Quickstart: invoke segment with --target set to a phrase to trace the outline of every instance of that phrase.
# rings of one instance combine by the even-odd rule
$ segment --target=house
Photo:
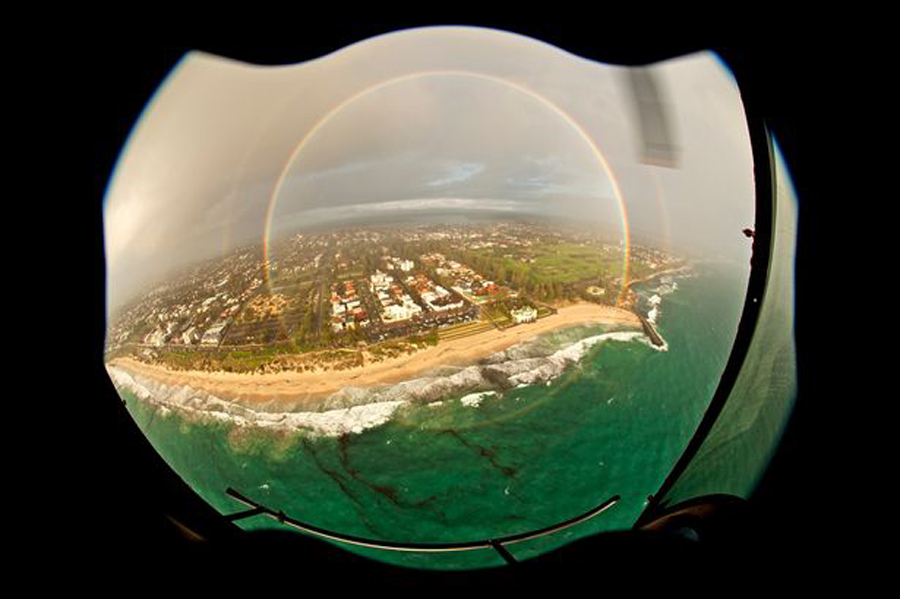
[[[422,308],[413,301],[408,295],[403,296],[401,304],[392,304],[385,306],[382,315],[382,320],[386,322],[393,322],[402,320],[406,320],[422,312]]]
[[[385,308],[382,314],[382,319],[386,322],[392,322],[401,320],[405,320],[411,317],[411,314],[408,309],[404,306],[393,304],[385,307]]]
[[[386,288],[390,285],[393,280],[393,277],[384,273],[380,271],[376,270],[374,274],[370,276],[371,286],[372,290],[378,290]]]

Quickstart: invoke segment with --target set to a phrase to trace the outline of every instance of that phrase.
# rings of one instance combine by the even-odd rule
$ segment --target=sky
[[[678,57],[647,68],[656,83],[678,162],[664,167],[641,162],[640,127],[626,68],[586,60],[539,41],[511,33],[478,28],[442,27],[407,30],[370,38],[301,65],[259,66],[197,52],[186,55],[153,96],[125,145],[105,196],[104,221],[108,279],[107,306],[111,310],[174,270],[264,238],[301,227],[408,211],[488,211],[571,217],[622,233],[625,221],[633,234],[677,251],[749,262],[750,248],[740,229],[753,226],[752,152],[739,92],[727,70],[711,52]]]

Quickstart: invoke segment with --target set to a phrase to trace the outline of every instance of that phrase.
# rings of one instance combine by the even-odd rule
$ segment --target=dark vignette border
[[[87,261],[98,266],[92,273],[90,291],[81,298],[92,323],[93,350],[77,357],[83,373],[90,373],[89,398],[95,404],[83,416],[93,436],[69,457],[76,470],[71,476],[78,489],[115,487],[102,499],[87,500],[95,515],[68,533],[77,539],[93,538],[105,545],[111,558],[118,543],[144,554],[160,547],[201,556],[210,552],[187,544],[170,520],[183,518],[213,541],[230,547],[238,529],[225,523],[172,472],[137,431],[102,367],[102,346],[105,335],[104,294],[105,281],[101,199],[119,149],[148,98],[183,53],[194,48],[265,64],[281,64],[313,58],[375,35],[428,23],[399,24],[331,24],[299,43],[300,51],[289,42],[262,44],[258,35],[227,36],[168,29],[140,31],[130,38],[121,32],[98,36],[75,55],[91,67],[77,75],[78,84],[98,92],[87,99],[82,116],[102,125],[92,141],[86,199],[92,205],[88,217],[77,215],[74,222],[85,222],[93,232]],[[709,48],[718,53],[733,71],[740,84],[754,144],[754,169],[759,165],[760,138],[769,141],[762,123],[771,107],[771,95],[760,94],[766,82],[758,70],[759,44],[721,43],[706,36],[667,35],[651,43],[592,37],[589,25],[556,24],[488,23],[475,25],[521,33],[597,61],[628,65],[642,65]],[[399,571],[404,579],[413,572],[374,563],[304,537],[290,544],[292,555],[306,560],[310,567],[345,567],[381,572]],[[604,548],[619,552],[632,545],[632,537],[611,533],[577,550],[590,555]],[[757,248],[753,272],[760,272],[757,258],[763,233],[757,207]],[[570,567],[574,548],[557,550],[548,562],[557,564],[559,555],[566,555]],[[770,62],[779,49],[762,51],[762,63]],[[415,572],[430,580],[452,573]],[[671,547],[665,545],[656,556],[672,556]],[[786,154],[791,166],[796,147],[788,147]],[[741,325],[751,317],[746,310]],[[781,141],[783,129],[775,128]],[[86,461],[97,468],[83,468]]]

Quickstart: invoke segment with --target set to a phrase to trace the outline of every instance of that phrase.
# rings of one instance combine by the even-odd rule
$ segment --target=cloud
[[[551,179],[545,175],[530,175],[532,176],[520,177],[508,177],[506,180],[507,184],[515,188],[520,188],[530,190],[534,189],[538,190],[542,190],[552,183]]]
[[[363,161],[349,162],[307,173],[302,175],[303,178],[312,181],[336,177],[347,176],[370,169],[377,165],[377,161],[371,160]]]
[[[524,156],[502,181],[509,193],[523,198],[528,197],[561,196],[586,198],[609,197],[613,194],[605,173],[600,174],[596,163],[581,156],[575,158],[556,155],[540,156]]]
[[[437,187],[465,181],[485,170],[485,165],[478,163],[457,163],[448,166],[446,176],[438,179],[427,182],[426,185],[430,187]]]
[[[533,202],[508,199],[480,198],[416,198],[410,199],[363,203],[326,207],[313,208],[281,218],[274,226],[276,236],[302,226],[318,225],[364,217],[378,217],[388,214],[400,215],[406,213],[425,212],[457,211],[462,213],[483,212],[499,212],[522,213],[535,210]]]
[[[629,222],[655,235],[670,231],[687,245],[748,248],[739,230],[753,219],[752,156],[738,89],[710,54],[659,64],[683,158],[680,168],[667,170],[635,163],[636,140],[627,90],[621,88],[620,70],[581,60],[539,42],[490,30],[452,28],[401,32],[356,45],[314,63],[287,68],[257,69],[202,55],[193,56],[170,76],[137,127],[110,186],[104,213],[111,304],[167,270],[259,237],[268,218],[276,229],[349,217],[434,210],[548,212],[578,218],[618,220],[618,193],[627,205]]]

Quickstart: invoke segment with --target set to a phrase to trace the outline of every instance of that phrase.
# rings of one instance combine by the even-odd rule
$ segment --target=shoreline
[[[633,280],[629,281],[628,286],[629,290],[634,285],[645,283],[666,275],[673,275],[682,273],[690,270],[691,269],[690,265],[685,265],[683,266],[656,272],[642,279]]]
[[[117,358],[107,364],[131,374],[142,375],[169,386],[184,386],[209,393],[217,397],[251,406],[274,402],[290,403],[294,409],[315,409],[322,399],[347,387],[368,387],[407,381],[441,366],[468,366],[485,357],[556,329],[583,324],[598,324],[632,326],[641,331],[642,325],[637,315],[625,309],[583,302],[559,308],[558,312],[534,322],[502,330],[492,329],[463,338],[440,342],[436,345],[405,355],[347,370],[333,371],[299,372],[289,371],[266,374],[171,370],[163,366],[146,364],[130,358]]]

